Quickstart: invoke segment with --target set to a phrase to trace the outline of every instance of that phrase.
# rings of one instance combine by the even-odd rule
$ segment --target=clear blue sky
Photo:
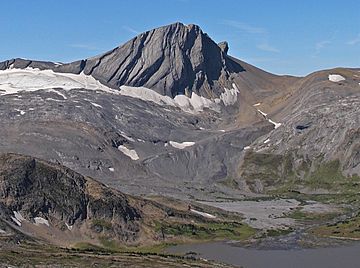
[[[65,62],[88,57],[104,52],[117,46],[141,32],[178,21],[188,24],[192,23],[197,24],[217,42],[227,40],[230,46],[230,54],[268,71],[280,74],[304,75],[316,70],[339,66],[360,67],[360,0],[354,0],[245,0],[84,0],[10,0],[1,2],[0,31],[0,61],[17,57]]]

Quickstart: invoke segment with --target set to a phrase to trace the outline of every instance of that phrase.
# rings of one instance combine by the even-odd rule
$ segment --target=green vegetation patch
[[[304,212],[299,208],[292,211],[292,212],[286,215],[286,217],[292,218],[299,221],[319,222],[328,221],[334,218],[340,214],[335,212],[322,213]]]
[[[332,237],[346,238],[353,239],[359,239],[360,241],[360,216],[357,216],[357,217],[347,220],[332,224],[329,224],[322,226],[317,227],[311,230],[312,233],[319,236]]]
[[[265,236],[270,237],[274,237],[284,235],[286,235],[294,231],[292,228],[287,228],[289,229],[273,229],[267,230]]]
[[[236,222],[211,222],[213,223],[192,224],[170,223],[156,223],[156,230],[164,236],[164,238],[171,237],[177,237],[181,236],[192,239],[197,240],[210,240],[223,239],[240,240],[244,240],[249,238],[255,234],[255,231],[256,230],[245,224]]]

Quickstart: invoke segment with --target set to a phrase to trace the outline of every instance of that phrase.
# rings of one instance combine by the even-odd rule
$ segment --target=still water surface
[[[220,242],[215,243],[211,243],[184,245],[175,246],[168,249],[168,253],[184,253],[192,251],[198,253],[200,257],[238,266],[242,266],[246,268],[310,268],[314,267],[319,268],[360,268],[360,243],[355,243],[347,246],[323,248],[309,249],[279,250],[266,250],[242,248],[234,246],[228,243]]]

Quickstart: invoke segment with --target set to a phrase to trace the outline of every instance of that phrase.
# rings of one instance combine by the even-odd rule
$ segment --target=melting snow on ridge
[[[233,82],[231,89],[224,88],[225,92],[220,95],[220,100],[222,100],[225,106],[233,105],[235,104],[237,100],[237,96],[240,91],[239,91],[237,87]]]
[[[183,142],[181,143],[173,141],[169,141],[169,144],[173,147],[179,149],[183,149],[187,147],[193,146],[196,143],[194,142]]]
[[[344,80],[346,79],[342,76],[337,74],[329,74],[328,77],[329,80],[333,82],[339,82]]]
[[[198,95],[193,92],[190,98],[184,95],[178,95],[173,99],[168,96],[164,96],[150,89],[143,87],[139,87],[121,86],[120,94],[122,95],[140,99],[146,101],[150,101],[160,105],[166,105],[176,107],[188,112],[193,112],[191,111],[197,112],[202,111],[205,107],[215,111],[219,111],[220,109],[217,104],[212,101],[208,99]]]
[[[35,224],[36,225],[43,224],[49,226],[49,224],[48,220],[45,219],[41,217],[36,217],[34,218]]]
[[[273,121],[270,119],[268,119],[269,122],[273,124],[275,129],[276,129],[282,125],[281,123],[277,123]]]
[[[65,100],[68,98],[62,93],[58,91],[53,89],[49,89],[48,92],[52,92],[60,96]]]
[[[206,108],[219,112],[220,108],[219,104],[222,100],[225,106],[234,104],[237,100],[237,96],[240,91],[233,82],[231,89],[225,89],[225,92],[220,95],[220,98],[213,100],[200,96],[193,92],[190,98],[184,95],[178,95],[173,99],[167,96],[164,96],[150,89],[143,87],[120,86],[120,91],[112,89],[102,84],[90,75],[85,75],[83,72],[79,74],[63,73],[58,73],[51,70],[43,70],[29,67],[24,69],[20,69],[12,68],[0,71],[0,95],[13,94],[23,91],[28,91],[47,90],[56,93],[66,99],[68,98],[59,91],[54,90],[54,88],[60,88],[65,90],[69,90],[82,88],[90,90],[99,90],[114,94],[127,96],[153,102],[162,105],[167,105],[177,107],[188,112],[199,112]]]
[[[122,145],[121,145],[117,147],[119,148],[118,149],[127,156],[133,160],[138,160],[139,158],[139,157],[136,151],[134,150],[129,149],[126,147]]]
[[[256,110],[265,117],[268,121],[269,122],[274,125],[275,130],[276,129],[282,125],[281,123],[274,122],[274,121],[268,118],[267,119],[267,114],[258,109]]]
[[[51,70],[41,70],[29,67],[24,69],[9,69],[0,71],[0,95],[13,94],[22,91],[34,91],[47,89],[47,90],[55,88],[61,88],[65,90],[69,90],[77,88],[83,88],[91,90],[101,90],[110,93],[118,93],[118,92],[103,85],[93,77],[82,73],[78,74],[62,73],[58,73]],[[55,92],[57,93],[63,95],[59,92]]]

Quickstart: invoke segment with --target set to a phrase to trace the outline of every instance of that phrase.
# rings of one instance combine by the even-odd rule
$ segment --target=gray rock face
[[[102,55],[87,60],[84,70],[85,74],[89,74],[104,83],[117,87],[122,85],[137,86],[144,86],[152,89],[163,95],[173,97],[179,94],[185,94],[189,96],[191,92],[210,98],[216,97],[222,92],[224,86],[229,86],[228,78],[231,73],[244,71],[242,67],[227,57],[217,44],[213,41],[196,25],[190,25],[186,26],[180,23],[176,23],[171,25],[155,29],[144,33],[115,49]]]

